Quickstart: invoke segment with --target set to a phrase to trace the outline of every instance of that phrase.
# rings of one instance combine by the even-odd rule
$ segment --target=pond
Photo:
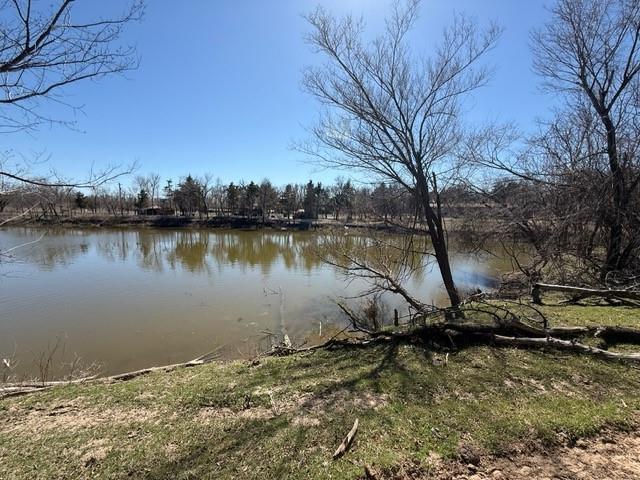
[[[47,229],[14,227],[0,230],[0,251],[23,244],[0,263],[0,358],[12,358],[15,374],[37,377],[48,357],[52,356],[51,367],[59,377],[80,357],[82,365],[98,364],[102,375],[113,374],[150,366],[183,362],[213,350],[220,359],[249,357],[268,347],[266,332],[288,335],[294,342],[314,341],[346,323],[334,301],[341,296],[356,295],[364,286],[356,282],[348,284],[337,269],[321,262],[316,247],[326,234],[321,232],[119,229]],[[494,256],[482,258],[453,254],[455,277],[470,287],[508,268],[504,260]],[[437,269],[430,269],[411,282],[410,288],[426,302],[442,303],[445,299]],[[391,308],[402,306],[398,299],[391,299]]]

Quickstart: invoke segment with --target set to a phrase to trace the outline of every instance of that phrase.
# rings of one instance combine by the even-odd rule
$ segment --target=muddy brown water
[[[74,358],[81,358],[81,365],[100,364],[100,374],[113,374],[145,367],[186,361],[213,350],[222,359],[248,357],[269,346],[265,331],[288,335],[295,342],[319,340],[320,323],[325,335],[346,322],[333,301],[341,296],[354,295],[364,287],[356,282],[349,285],[336,269],[320,262],[315,247],[325,234],[310,232],[167,230],[139,229],[48,229],[15,227],[0,230],[0,252],[23,244],[0,261],[0,361],[11,358],[12,373],[24,377],[38,377],[45,356],[54,349],[50,376],[60,376],[70,369]],[[505,260],[495,256],[479,257],[453,254],[453,264],[457,282],[485,287],[486,279],[510,267]],[[428,269],[409,286],[425,301],[440,303],[445,300],[437,269]],[[396,299],[390,299],[389,308],[402,306]]]

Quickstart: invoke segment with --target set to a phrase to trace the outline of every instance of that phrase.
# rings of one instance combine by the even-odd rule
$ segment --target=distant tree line
[[[364,185],[338,177],[331,186],[310,180],[306,183],[289,183],[283,186],[276,186],[270,180],[224,183],[209,174],[202,176],[188,175],[176,182],[168,178],[161,185],[161,176],[154,173],[142,176],[136,176],[131,186],[101,186],[87,190],[70,187],[24,185],[17,183],[0,197],[0,213],[10,214],[31,209],[30,217],[57,218],[81,215],[170,215],[205,218],[213,216],[239,216],[266,219],[275,217],[290,219],[298,218],[355,221],[376,220],[392,222],[405,220],[415,217],[417,209],[414,198],[397,184],[381,182],[373,185]],[[445,196],[455,202],[459,201],[468,202],[474,193],[461,185],[444,191]]]

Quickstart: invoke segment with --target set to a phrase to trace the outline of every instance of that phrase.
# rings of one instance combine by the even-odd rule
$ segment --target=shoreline
[[[218,216],[206,218],[173,216],[148,216],[144,215],[116,216],[92,215],[90,216],[66,217],[50,219],[34,219],[21,217],[6,223],[3,227],[97,228],[140,228],[207,229],[297,231],[322,231],[340,229],[348,229],[389,233],[427,233],[401,224],[387,221],[355,221],[328,219],[264,219],[257,217],[227,216]],[[451,218],[447,220],[449,233],[459,233],[462,228],[457,218]]]
[[[96,381],[66,385],[0,401],[0,477],[21,479],[70,478],[324,478],[366,478],[367,470],[378,478],[428,478],[519,479],[570,475],[576,467],[590,474],[587,479],[603,478],[601,459],[607,458],[609,476],[618,471],[620,477],[636,465],[640,404],[636,394],[638,371],[619,364],[572,356],[561,361],[548,353],[508,349],[470,348],[450,357],[447,365],[436,361],[443,356],[434,352],[428,360],[420,348],[408,346],[395,350],[377,347],[365,350],[317,351],[313,354],[263,358],[258,361],[213,362],[188,368],[157,369],[124,381]],[[357,417],[361,423],[354,442],[341,460],[330,457]]]
[[[635,452],[640,444],[640,399],[637,395],[640,373],[633,365],[552,350],[469,345],[449,354],[409,343],[335,349],[320,349],[283,356],[267,356],[252,360],[218,361],[206,355],[187,363],[145,369],[115,376],[55,385],[29,394],[0,399],[0,477],[20,479],[77,478],[293,478],[377,478],[489,479],[568,478],[581,470],[589,480],[603,478],[604,473],[615,478],[631,478],[640,466]],[[554,303],[541,307],[553,324],[591,325],[598,324],[635,325],[637,309],[607,306],[571,306]],[[334,451],[357,419],[360,426],[352,446],[340,460],[331,459]]]

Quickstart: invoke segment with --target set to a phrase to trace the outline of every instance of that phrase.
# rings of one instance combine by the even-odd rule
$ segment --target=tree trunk
[[[442,279],[452,307],[457,307],[461,304],[461,299],[454,281],[452,273],[445,239],[440,237],[434,238],[430,228],[431,239],[433,244],[437,262],[441,273]]]
[[[429,235],[433,246],[436,259],[441,275],[443,283],[452,307],[457,308],[461,303],[461,299],[454,281],[451,269],[443,222],[439,196],[437,192],[437,186],[435,174],[434,173],[433,178],[436,195],[436,205],[437,211],[434,211],[430,201],[428,182],[423,175],[417,175],[417,183],[419,199],[427,222]]]
[[[622,261],[623,241],[623,218],[626,212],[627,199],[624,174],[620,165],[618,156],[617,145],[616,130],[608,112],[600,110],[599,113],[602,121],[607,133],[607,153],[611,175],[612,199],[612,211],[608,221],[609,231],[609,235],[606,258],[602,274],[603,280],[608,273],[625,268],[625,266]]]

